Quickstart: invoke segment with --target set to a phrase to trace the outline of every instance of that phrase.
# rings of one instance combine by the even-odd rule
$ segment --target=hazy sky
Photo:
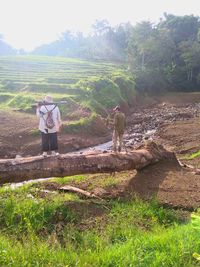
[[[23,48],[27,50],[30,50],[44,43],[48,43],[58,38],[60,34],[66,30],[89,32],[91,24],[97,19],[107,19],[110,25],[114,26],[123,22],[131,22],[133,25],[137,22],[144,20],[149,20],[156,23],[162,17],[164,12],[170,13],[176,15],[191,15],[191,14],[200,16],[200,0],[122,0],[0,0],[0,33],[3,34],[5,40],[16,48]]]

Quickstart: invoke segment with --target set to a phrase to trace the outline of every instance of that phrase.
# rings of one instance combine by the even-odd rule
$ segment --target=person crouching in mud
[[[41,132],[42,144],[42,148],[43,156],[46,157],[48,152],[53,156],[60,155],[57,151],[58,149],[57,132],[59,132],[62,122],[61,123],[61,118],[60,111],[57,105],[53,104],[53,100],[51,96],[47,95],[44,99],[44,101],[42,104],[38,104],[37,108],[36,113],[39,118],[39,131]],[[46,103],[47,105],[44,104]]]
[[[125,115],[121,110],[120,106],[116,106],[113,110],[115,112],[114,117],[113,126],[114,124],[113,136],[112,141],[113,139],[113,148],[114,152],[121,152],[123,140],[123,135],[125,130],[126,124]],[[117,148],[117,144],[118,142],[118,146]]]

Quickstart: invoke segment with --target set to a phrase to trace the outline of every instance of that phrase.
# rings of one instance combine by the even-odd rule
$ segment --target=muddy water
[[[153,137],[156,131],[156,129],[151,129],[153,130],[148,130],[143,134],[139,134],[135,133],[131,134],[125,134],[124,137],[124,146],[122,149],[129,147],[133,148],[135,143],[136,144],[141,143],[142,140],[150,139],[153,140]],[[83,149],[75,152],[75,154],[78,154],[86,152],[103,151],[111,151],[112,149],[112,141],[108,141],[108,142],[100,144],[99,145]]]
[[[158,129],[162,124],[167,123],[172,123],[175,121],[188,120],[193,118],[199,116],[200,112],[200,108],[199,104],[186,104],[182,106],[175,106],[163,103],[163,104],[157,106],[153,108],[144,109],[139,111],[136,111],[131,114],[128,119],[128,126],[126,132],[124,136],[124,148],[133,148],[140,144],[145,140],[153,140],[156,138],[155,134]],[[111,141],[92,147],[87,148],[74,152],[77,153],[81,153],[99,151],[108,151],[112,150],[112,141]]]

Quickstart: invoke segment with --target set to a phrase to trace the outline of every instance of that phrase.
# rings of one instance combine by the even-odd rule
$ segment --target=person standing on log
[[[123,140],[123,135],[125,130],[126,124],[125,114],[122,112],[120,106],[117,106],[113,109],[114,113],[114,119],[113,123],[114,127],[113,134],[113,148],[114,152],[121,152]],[[118,147],[117,145],[118,143]]]
[[[60,111],[57,105],[53,103],[53,100],[51,96],[47,95],[42,103],[39,103],[37,107],[36,113],[39,118],[39,131],[41,132],[42,144],[42,148],[43,156],[46,157],[48,152],[53,156],[59,155],[58,150],[57,132],[59,132],[62,124],[61,119]]]

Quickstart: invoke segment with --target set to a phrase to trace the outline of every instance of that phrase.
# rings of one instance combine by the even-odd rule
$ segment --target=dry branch
[[[67,185],[66,185],[62,187],[61,186],[60,190],[67,191],[80,194],[86,196],[84,197],[92,198],[96,198],[102,200],[101,198],[94,194],[87,191],[73,186]]]
[[[175,155],[171,152],[167,151],[161,146],[159,146],[152,142],[149,142],[144,148],[126,153],[109,153],[87,154],[83,154],[79,155],[75,154],[64,154],[57,157],[50,157],[44,158],[40,156],[26,158],[12,159],[0,159],[0,184],[11,182],[17,182],[41,178],[54,177],[61,177],[75,175],[79,174],[111,172],[128,170],[135,169],[139,170],[150,164],[152,164],[164,159],[169,158],[175,159]]]

